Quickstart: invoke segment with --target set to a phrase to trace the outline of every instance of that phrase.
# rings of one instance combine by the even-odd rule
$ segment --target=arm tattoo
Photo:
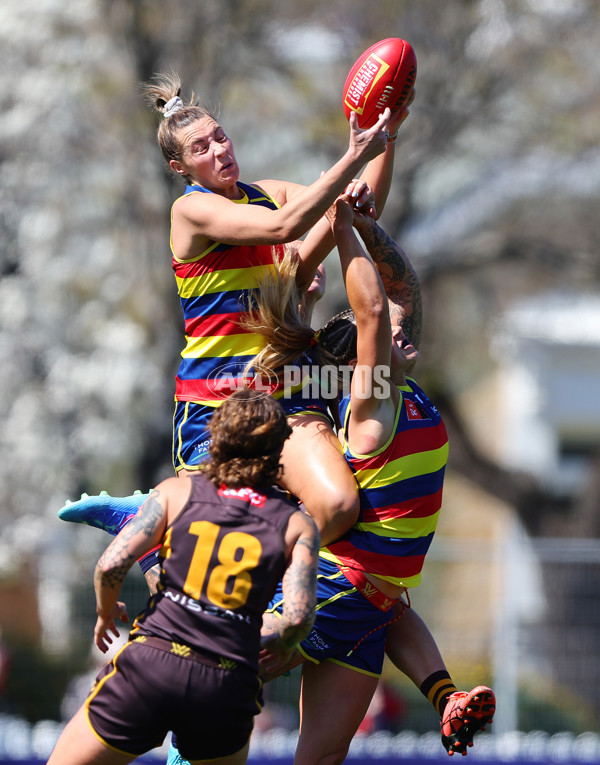
[[[279,640],[285,650],[290,649],[306,637],[310,630],[314,621],[314,611],[316,595],[316,577],[320,536],[312,519],[307,519],[311,529],[300,535],[296,542],[296,553],[284,574],[282,582],[284,597],[282,618],[279,625]]]
[[[129,543],[132,538],[141,533],[148,537],[152,536],[158,523],[162,519],[164,512],[163,508],[158,499],[159,494],[155,489],[137,514],[124,528],[121,533],[105,551],[98,562],[97,569],[97,580],[100,585],[110,588],[120,587],[125,579],[127,573],[137,558],[137,554],[131,554],[129,550]]]
[[[128,555],[127,550],[127,546],[114,541],[103,554],[98,562],[96,580],[102,587],[106,587],[111,589],[120,588],[128,572],[136,559],[135,556]]]
[[[150,496],[144,503],[139,511],[123,530],[127,530],[126,539],[128,540],[141,532],[146,536],[152,536],[158,523],[162,518],[164,514],[164,510],[158,499],[160,493],[154,489]]]
[[[374,224],[364,233],[364,240],[370,254],[377,265],[387,294],[388,288],[393,288],[404,281],[407,268],[407,264],[394,240],[378,225]]]
[[[307,547],[312,557],[316,559],[316,557],[320,548],[320,542],[319,538],[315,536],[308,538],[303,537],[297,540],[297,544]]]
[[[378,269],[388,300],[392,324],[401,325],[405,334],[417,348],[420,343],[422,324],[422,301],[418,277],[408,257],[392,238],[378,225],[378,224],[374,223],[361,234],[364,242]]]
[[[291,648],[303,639],[308,633],[314,619],[314,612],[312,605],[314,598],[315,585],[314,574],[314,566],[301,562],[290,565],[283,578],[284,600],[283,617],[279,626],[279,637],[282,644],[285,648]]]

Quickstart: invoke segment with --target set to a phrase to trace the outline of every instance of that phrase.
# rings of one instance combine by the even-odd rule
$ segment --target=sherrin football
[[[347,119],[353,110],[358,116],[358,126],[364,129],[372,126],[386,107],[390,108],[393,112],[400,108],[406,100],[416,80],[417,62],[414,50],[408,42],[399,38],[389,38],[380,41],[371,46],[359,57],[350,70],[343,89],[343,106]]]

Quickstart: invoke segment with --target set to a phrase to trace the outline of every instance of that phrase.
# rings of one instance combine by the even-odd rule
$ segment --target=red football
[[[343,108],[348,119],[352,110],[358,114],[358,124],[360,128],[367,128],[373,125],[387,106],[393,111],[401,107],[406,100],[416,80],[417,64],[415,52],[408,42],[399,38],[389,38],[378,42],[371,46],[359,57],[350,70],[343,89]]]

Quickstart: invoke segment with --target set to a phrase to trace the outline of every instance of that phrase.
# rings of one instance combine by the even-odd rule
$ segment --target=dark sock
[[[447,701],[448,697],[457,690],[448,672],[444,670],[439,670],[428,676],[425,681],[421,684],[420,689],[423,694],[432,704],[441,718],[443,714]]]

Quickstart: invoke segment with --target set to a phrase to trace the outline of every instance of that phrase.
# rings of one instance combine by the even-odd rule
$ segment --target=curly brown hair
[[[276,483],[282,469],[280,462],[281,452],[285,441],[292,433],[281,405],[273,398],[251,389],[243,389],[233,393],[215,411],[210,420],[209,427],[211,436],[210,457],[203,474],[217,486],[223,484],[232,488],[250,487],[254,488],[271,486]]]

